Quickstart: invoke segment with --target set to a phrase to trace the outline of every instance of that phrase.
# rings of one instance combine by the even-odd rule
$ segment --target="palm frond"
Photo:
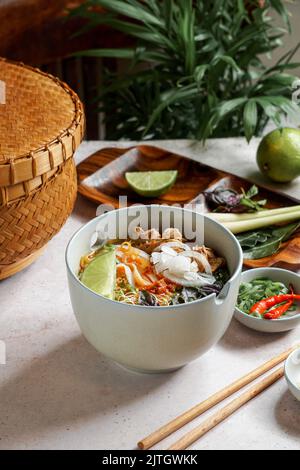
[[[85,50],[80,55],[117,58],[129,61],[128,69],[117,77],[109,72],[105,77],[104,89],[98,98],[106,115],[108,138],[114,139],[187,138],[198,138],[204,140],[210,137],[236,136],[245,135],[248,141],[263,130],[269,119],[279,126],[283,115],[292,115],[299,110],[291,99],[293,85],[297,77],[292,74],[300,64],[291,62],[300,44],[287,53],[273,66],[267,67],[262,55],[268,55],[281,46],[284,36],[290,28],[289,13],[283,0],[213,0],[148,0],[144,2],[137,0],[88,0],[70,13],[74,16],[80,16],[86,20],[85,29],[104,24],[135,39],[135,44],[129,48]],[[273,21],[272,10],[281,16],[283,28]],[[99,12],[99,7],[106,10]]]

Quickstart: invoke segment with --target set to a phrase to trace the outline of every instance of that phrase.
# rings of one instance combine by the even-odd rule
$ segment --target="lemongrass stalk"
[[[274,216],[281,214],[291,213],[300,210],[300,204],[295,206],[287,207],[282,207],[274,209],[267,209],[252,213],[210,213],[206,215],[215,220],[221,223],[226,222],[224,223],[231,222],[236,222],[261,218],[265,217]]]
[[[225,226],[233,233],[236,234],[251,230],[254,230],[270,226],[276,224],[287,222],[291,222],[296,220],[300,220],[300,210],[285,214],[280,214],[276,215],[257,218],[249,220],[243,220],[239,222],[220,222]]]

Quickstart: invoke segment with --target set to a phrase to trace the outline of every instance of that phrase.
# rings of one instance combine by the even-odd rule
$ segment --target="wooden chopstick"
[[[285,360],[294,349],[300,346],[295,346],[273,358],[254,370],[213,395],[206,400],[198,404],[174,419],[143,439],[138,443],[138,447],[143,450],[147,450],[148,449],[165,438],[208,410],[244,387]]]
[[[186,434],[172,445],[168,450],[184,450],[205,434],[232,414],[245,404],[254,398],[281,378],[284,376],[284,367],[277,370],[252,387],[232,401],[227,405],[218,411],[206,420],[203,423]]]

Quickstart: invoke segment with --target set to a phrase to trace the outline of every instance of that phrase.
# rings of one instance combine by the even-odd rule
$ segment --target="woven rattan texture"
[[[16,64],[0,58],[0,78],[5,84],[5,99],[0,106],[0,279],[7,277],[22,269],[35,259],[37,255],[44,246],[60,229],[72,211],[77,192],[76,171],[73,156],[83,137],[84,127],[84,116],[82,104],[77,96],[68,86],[52,76],[22,64]]]
[[[73,208],[77,190],[75,165],[73,159],[69,159],[65,164],[63,168],[39,190],[34,193],[24,201],[19,202],[7,207],[0,208],[0,265],[8,265],[25,258],[46,244],[49,239],[58,232],[71,212]]]
[[[75,107],[71,95],[51,77],[21,65],[16,65],[6,61],[0,60],[0,79],[6,83],[6,103],[0,107],[0,162],[8,161],[19,157],[43,146],[53,140],[70,126],[74,117]]]
[[[84,129],[84,116],[82,104],[76,94],[65,84],[54,77],[32,68],[19,64],[12,63],[0,58],[0,79],[5,83],[6,95],[5,103],[0,105],[0,204],[7,204],[22,196],[27,197],[30,191],[36,190],[37,182],[36,178],[43,177],[43,183],[52,175],[53,171],[68,159],[72,157],[83,137]],[[29,184],[28,182],[35,179],[35,184]],[[27,183],[18,187],[22,183]]]

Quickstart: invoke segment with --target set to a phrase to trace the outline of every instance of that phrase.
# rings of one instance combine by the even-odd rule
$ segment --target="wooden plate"
[[[109,148],[98,151],[79,164],[77,168],[79,193],[98,204],[109,204],[116,208],[119,208],[119,196],[127,196],[127,205],[139,203],[148,204],[176,204],[184,205],[196,200],[204,190],[212,190],[216,187],[232,188],[238,191],[242,188],[249,189],[252,183],[244,179],[189,159],[152,146],[144,145],[128,149]],[[125,171],[173,170],[178,169],[178,177],[176,182],[169,192],[158,198],[143,198],[132,191],[127,184],[125,177]],[[258,267],[271,266],[277,264],[284,264],[290,267],[300,267],[300,233],[296,233],[275,255],[256,260],[243,260],[246,267]],[[259,198],[268,200],[267,207],[272,208],[294,205],[295,201],[290,198],[263,188],[259,186]],[[208,206],[205,211],[209,212]]]
[[[100,203],[111,203],[115,208],[119,207],[119,195],[128,196],[128,205],[139,203],[158,203],[170,204],[179,203],[183,205],[195,198],[208,186],[211,180],[218,177],[218,171],[200,164],[189,159],[149,146],[140,146],[129,150],[119,149],[106,149],[94,154],[78,166],[79,192],[93,201]],[[125,178],[125,172],[132,171],[173,170],[178,170],[178,177],[175,184],[168,193],[158,198],[144,198],[138,195],[129,188]]]

